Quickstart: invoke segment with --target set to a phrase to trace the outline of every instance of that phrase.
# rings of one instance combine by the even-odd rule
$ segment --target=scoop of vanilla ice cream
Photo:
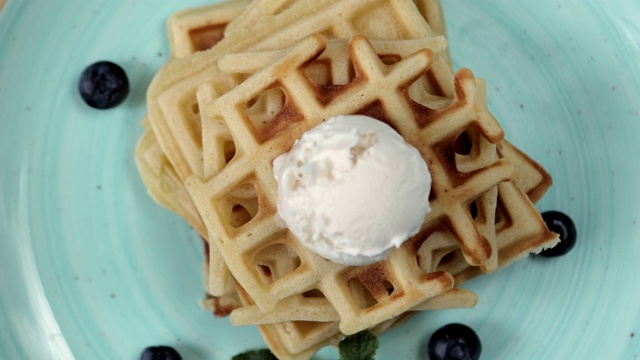
[[[349,265],[364,265],[385,259],[390,251],[418,232],[430,208],[428,199],[431,185],[431,177],[425,162],[417,150],[406,142],[398,133],[385,123],[359,114],[332,118],[305,133],[294,145],[291,150],[275,159],[273,164],[274,174],[278,184],[278,215],[293,234],[309,249],[334,262]]]

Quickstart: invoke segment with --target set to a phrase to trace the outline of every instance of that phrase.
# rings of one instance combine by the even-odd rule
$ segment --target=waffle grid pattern
[[[388,117],[387,121],[411,143],[419,148],[434,174],[443,173],[444,177],[434,176],[433,190],[454,199],[459,205],[451,215],[436,197],[425,225],[446,222],[458,228],[458,241],[474,255],[478,248],[492,247],[476,228],[476,223],[468,213],[469,203],[499,183],[510,179],[513,170],[507,160],[499,159],[489,165],[467,173],[457,172],[457,179],[448,177],[453,159],[445,160],[438,149],[447,138],[473,127],[492,137],[495,143],[502,139],[502,131],[491,115],[474,100],[482,100],[482,96],[475,96],[476,82],[469,71],[458,73],[456,85],[458,95],[450,107],[436,112],[441,119],[436,121],[433,109],[423,108],[421,112],[405,112],[420,105],[408,100],[407,87],[427,71],[432,62],[432,53],[425,49],[390,66],[384,65],[369,42],[362,37],[354,37],[349,44],[349,52],[356,71],[354,80],[337,91],[334,100],[324,103],[318,94],[321,87],[308,78],[303,68],[325,50],[325,40],[318,35],[302,41],[284,56],[210,104],[207,110],[213,119],[224,119],[235,142],[236,155],[217,175],[206,181],[191,177],[186,184],[209,229],[218,229],[217,237],[211,240],[217,245],[236,280],[244,287],[261,310],[272,311],[280,300],[318,287],[340,314],[342,332],[352,333],[402,313],[423,301],[451,289],[454,285],[451,276],[445,272],[423,272],[417,265],[414,255],[404,249],[392,252],[387,261],[366,267],[351,269],[331,263],[307,250],[278,225],[275,217],[276,189],[271,163],[275,157],[288,150],[297,137],[320,122],[338,114],[358,113],[376,103],[381,103]],[[282,109],[260,133],[245,110],[247,102],[275,86],[282,88],[287,97]],[[287,257],[296,269],[278,278],[266,282],[255,259],[261,251],[279,243],[289,250]],[[246,183],[255,189],[258,210],[242,226],[234,226],[227,198]],[[377,300],[376,305],[363,308],[348,283],[357,278]],[[430,119],[426,125],[416,115],[430,113]],[[449,135],[442,138],[424,136],[430,132]],[[376,272],[375,281],[358,277]],[[279,124],[279,117],[286,115],[288,119],[299,119]],[[391,284],[392,291],[388,294],[386,283]]]

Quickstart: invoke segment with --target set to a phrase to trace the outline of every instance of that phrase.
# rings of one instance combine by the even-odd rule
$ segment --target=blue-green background
[[[199,238],[180,218],[152,203],[140,181],[132,156],[145,110],[145,90],[154,73],[169,58],[165,21],[173,11],[207,1],[9,0],[0,13],[0,359],[137,359],[142,348],[154,344],[174,345],[186,359],[228,359],[238,352],[265,345],[253,327],[234,328],[226,319],[216,319],[200,309],[197,302],[203,295],[201,276],[202,248]],[[466,286],[479,294],[479,305],[471,309],[424,313],[382,336],[378,359],[425,359],[423,343],[436,328],[454,320],[472,326],[482,338],[484,359],[633,359],[640,355],[640,191],[637,180],[640,175],[640,4],[637,0],[597,1],[443,0],[448,22],[450,42],[455,67],[468,67],[487,80],[490,108],[503,125],[509,139],[549,169],[556,183],[539,205],[540,210],[558,209],[573,216],[579,233],[578,245],[566,257],[549,260],[530,258]],[[98,112],[85,106],[76,91],[77,78],[85,66],[103,58],[121,64],[129,75],[133,92],[119,108]],[[337,359],[336,351],[326,348],[317,359]]]

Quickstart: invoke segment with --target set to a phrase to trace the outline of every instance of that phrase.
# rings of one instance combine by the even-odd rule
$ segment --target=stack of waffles
[[[556,244],[559,236],[549,231],[534,205],[552,183],[546,170],[505,140],[502,128],[487,108],[484,82],[465,68],[454,73],[448,50],[443,13],[439,0],[235,0],[182,11],[169,18],[168,27],[172,59],[157,73],[147,92],[148,116],[143,120],[144,132],[135,153],[141,177],[153,199],[180,215],[205,239],[207,306],[218,315],[228,315],[235,325],[257,325],[270,349],[279,359],[307,359],[324,346],[336,344],[346,336],[366,329],[379,334],[418,311],[475,306],[476,294],[457,287],[469,278],[501,268],[520,258]],[[271,161],[288,150],[303,133],[335,115],[365,114],[390,125],[421,153],[432,175],[431,208],[418,234],[393,251],[385,261],[358,267],[336,264],[306,249],[290,232],[275,221],[277,189]]]

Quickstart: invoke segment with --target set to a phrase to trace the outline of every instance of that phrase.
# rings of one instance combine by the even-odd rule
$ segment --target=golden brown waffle
[[[307,38],[277,61],[253,75],[237,87],[214,101],[207,109],[213,119],[224,119],[236,145],[236,155],[219,173],[207,181],[190,178],[187,185],[208,229],[217,229],[217,237],[210,240],[216,244],[234,276],[263,312],[273,311],[279,300],[314,289],[320,290],[341,316],[340,329],[345,334],[353,333],[397,316],[429,298],[439,295],[453,287],[452,279],[444,272],[418,270],[415,256],[405,247],[392,251],[387,261],[364,267],[349,268],[332,263],[307,250],[285,230],[274,222],[276,191],[271,165],[273,158],[287,151],[302,133],[334,115],[361,113],[386,121],[410,143],[418,148],[429,165],[433,179],[431,211],[422,228],[449,227],[468,260],[480,260],[491,255],[491,243],[479,233],[476,222],[469,214],[470,203],[499,183],[511,179],[512,168],[506,159],[498,159],[495,144],[502,139],[502,129],[486,110],[483,93],[469,71],[460,72],[456,79],[456,97],[450,106],[442,110],[431,109],[408,99],[408,87],[426,73],[432,63],[433,53],[428,50],[418,52],[388,67],[384,65],[367,40],[356,36],[349,46],[350,58],[355,69],[355,80],[344,86],[314,84],[305,72],[310,63],[325,50],[325,42],[321,36]],[[252,99],[274,87],[279,87],[287,96],[282,108],[266,125],[252,122],[245,108]],[[478,155],[463,162],[469,172],[464,173],[457,169],[453,149],[457,136],[467,129],[477,129],[486,141],[478,142]],[[278,258],[278,266],[288,265],[293,270],[280,278],[274,278],[269,259]],[[255,203],[250,209],[236,201],[239,193],[245,194],[253,193]],[[246,208],[246,223],[233,223],[233,208]],[[361,291],[349,289],[364,285],[376,301],[373,305],[360,298]]]
[[[246,323],[269,323],[269,325],[259,325],[260,330],[273,351],[281,358],[307,358],[320,348],[329,344],[336,344],[344,335],[340,333],[336,320],[337,312],[325,297],[317,297],[318,291],[309,291],[299,294],[295,294],[278,302],[276,306],[282,308],[287,301],[292,302],[294,298],[298,297],[300,309],[309,309],[316,314],[322,314],[328,322],[308,321],[316,319],[321,315],[299,317],[294,310],[288,313],[279,310],[266,315],[257,306],[252,305],[253,300],[249,294],[242,290],[239,293],[247,305],[232,315],[232,320],[244,319]],[[204,105],[223,94],[261,68],[261,60],[254,62],[253,69],[247,66],[240,68],[234,63],[233,58],[241,55],[226,55],[227,65],[223,65],[227,74],[236,73],[224,80],[221,85],[214,82],[205,82],[197,86],[195,92],[195,100],[190,103],[192,113],[182,118],[193,121],[182,128],[183,134],[197,139],[200,133],[214,129],[209,133],[221,135],[222,147],[204,147],[202,151],[210,153],[205,158],[220,158],[220,153],[224,159],[208,171],[216,175],[236,154],[234,139],[223,121],[216,124],[208,120],[199,130],[197,122],[204,119],[199,116]],[[428,272],[430,267],[450,270],[458,284],[470,277],[481,273],[477,267],[470,266],[463,257],[454,239],[453,246],[448,242],[453,237],[441,236],[443,240],[434,242],[439,236],[432,235],[429,244],[442,244],[441,248],[434,248],[432,252],[425,246],[416,246],[419,241],[414,238],[412,249],[416,251],[415,255],[422,270]],[[492,156],[486,159],[490,162],[502,157],[512,160],[517,170],[516,183],[533,199],[539,198],[550,185],[550,177],[536,164],[505,141],[496,145]],[[518,256],[526,255],[529,249],[537,249],[540,244],[549,244],[547,237],[539,235],[537,243],[529,238],[536,236],[537,227],[531,227],[528,232],[518,232],[518,227],[511,222],[498,222],[498,227],[486,226],[489,233],[484,234],[476,219],[476,226],[485,237],[496,237],[500,250],[500,266],[506,265],[505,260],[511,261]],[[409,310],[417,310],[471,306],[475,303],[475,294],[454,288],[438,296],[430,299]],[[251,210],[251,206],[255,206],[254,198],[258,196],[255,190],[248,187],[234,192],[228,202],[242,204],[245,211],[238,209],[232,212],[235,223],[243,223],[257,213],[257,209]],[[431,0],[417,0],[416,3],[423,14],[430,12],[431,20],[425,16],[433,28],[433,33],[445,34],[444,18],[438,16],[439,2]],[[284,100],[283,93],[256,98],[253,108],[254,116],[274,111],[272,98]],[[434,97],[420,98],[420,92],[411,91],[412,98],[422,103],[429,103],[436,111],[449,106],[453,92],[446,96],[439,96],[439,104]],[[488,201],[479,201],[475,208],[485,212],[491,209],[491,197],[497,208],[504,207],[494,196],[508,192],[510,186],[496,186],[491,191],[497,195],[482,195],[489,198]],[[405,312],[394,318],[381,323],[371,330],[375,332],[382,331],[395,322],[399,322],[412,312]],[[326,83],[333,82],[342,75],[334,74],[327,76],[325,71],[317,69],[311,72],[313,80],[328,79]],[[218,288],[236,292],[232,277],[221,278],[231,280],[217,285]],[[219,265],[217,272],[228,274],[221,257],[217,261],[212,259],[211,263]],[[272,59],[282,55],[283,51],[262,52],[260,56],[271,56]],[[289,11],[292,1],[285,1],[286,5],[273,16],[282,19],[282,9]],[[445,52],[440,54],[443,63],[451,68],[446,47]],[[279,48],[259,44],[249,48],[254,50]],[[275,249],[275,251],[267,252],[264,260],[268,261],[269,253],[276,258],[281,249]],[[309,298],[322,304],[314,310]],[[219,53],[245,51],[240,48],[234,50],[224,49]],[[472,161],[465,171],[475,171],[473,164],[479,164]],[[525,225],[529,219],[525,216],[519,216],[519,220]],[[427,83],[415,88],[427,88],[431,85]],[[203,50],[204,46],[199,49],[192,45],[191,51]],[[176,66],[178,72],[191,73]],[[233,32],[233,24],[227,27],[227,31]],[[203,162],[202,167],[203,174],[208,174]],[[209,300],[219,305],[219,298]],[[195,62],[185,62],[184,66],[191,66]],[[511,234],[510,240],[505,240],[505,234]],[[366,294],[367,290],[355,292],[359,294]],[[485,265],[485,270],[491,270],[491,266]],[[184,33],[188,26],[179,29]],[[464,159],[458,159],[460,164],[464,164]],[[497,267],[497,257],[493,256],[494,261]],[[356,299],[360,302],[372,299]],[[217,247],[211,252],[215,256]],[[434,25],[441,20],[441,26]],[[317,310],[326,308],[327,312]],[[432,260],[435,256],[440,260]],[[297,311],[299,315],[305,311]],[[194,25],[198,21],[189,23]],[[232,211],[235,204],[231,204]],[[490,234],[493,227],[494,234]],[[192,44],[198,43],[190,40]],[[515,193],[519,191],[516,186]],[[440,95],[445,93],[440,90]],[[474,137],[472,132],[469,137]],[[201,16],[200,21],[205,18]]]
[[[320,281],[320,285],[314,290],[304,292],[285,299],[275,306],[285,310],[280,312],[277,308],[269,313],[261,312],[258,307],[249,305],[255,300],[248,293],[244,293],[243,299],[248,306],[235,311],[239,314],[253,312],[253,316],[263,317],[259,320],[252,319],[247,322],[270,323],[272,324],[258,326],[274,352],[283,358],[305,358],[310,354],[328,343],[336,343],[343,336],[336,327],[335,320],[335,313],[341,315],[338,308],[330,317],[331,311],[325,312],[317,310],[327,309],[327,303],[335,303],[330,301],[331,297],[326,295],[331,289],[333,284],[327,285],[328,282],[337,283],[342,279],[342,286],[333,286],[333,288],[348,288],[347,293],[351,292],[353,296],[353,301],[359,307],[364,307],[368,310],[380,305],[380,300],[386,300],[390,299],[388,284],[392,284],[392,293],[403,288],[397,288],[393,282],[387,282],[388,278],[383,276],[384,280],[378,279],[378,285],[361,279],[371,274],[371,267],[356,269],[343,269],[334,274],[331,281]],[[504,207],[513,206],[514,203],[506,199],[514,199],[513,192],[522,194],[513,182],[501,182],[498,186],[488,190],[481,195],[490,194],[495,200],[494,214],[497,206],[501,206],[497,214],[502,214],[498,222],[498,237],[507,238],[505,229],[510,227],[512,233],[520,233],[518,237],[512,237],[512,241],[500,243],[500,265],[503,266],[517,257],[550,245],[555,241],[555,236],[549,232],[537,213],[525,196],[521,198],[515,197],[519,201],[514,208],[519,214],[521,206],[532,211],[529,215],[525,210],[525,215],[518,218],[523,222],[518,221],[513,223],[504,222],[505,216]],[[442,268],[446,268],[456,275],[458,281],[462,282],[468,276],[478,275],[479,271],[469,265],[460,254],[459,244],[453,236],[451,231],[432,231],[439,226],[425,229],[405,246],[398,250],[394,254],[402,250],[413,254],[424,273]],[[254,147],[250,146],[240,146],[233,160],[227,167],[223,169],[219,176],[229,178],[232,171],[225,173],[227,169],[235,164],[257,161],[246,167],[250,169],[254,168],[259,169],[259,160],[253,160],[246,154],[255,154],[257,147],[269,145],[270,149],[281,141],[261,138],[260,132],[252,122],[248,118],[241,119],[223,111],[216,107],[216,103],[223,103],[234,109],[242,109],[238,104],[246,103],[257,96],[243,89],[244,85],[250,88],[253,77],[244,82],[237,90],[244,97],[244,101],[230,101],[233,92],[216,101],[210,106],[213,110],[214,114],[223,115],[225,119],[236,124],[244,124],[244,130],[232,127],[229,129],[238,146],[236,135],[240,134],[252,138]],[[279,246],[283,239],[270,238],[267,240],[279,243],[275,247],[271,245],[263,245],[269,250],[255,254],[258,261],[255,268],[264,271],[262,274],[258,273],[258,277],[263,277],[267,282],[272,281],[276,282],[284,278],[291,282],[291,275],[304,265],[306,256],[291,253],[292,247]],[[455,154],[455,141],[451,141],[449,145],[452,155],[456,161],[456,167],[460,167],[461,173],[468,172],[478,172],[480,168],[495,166],[500,160],[496,160],[507,152],[512,159],[518,159],[521,153],[502,149],[502,144],[497,145],[489,157],[484,157],[483,145],[487,145],[487,139],[483,140],[478,131],[469,131],[468,136],[471,148],[469,154]],[[248,217],[244,219],[248,223],[238,226],[241,228],[260,218],[260,212],[268,213],[260,203],[260,199],[269,198],[268,194],[263,194],[258,190],[259,186],[254,186],[254,196],[257,201],[251,211],[247,211]],[[478,83],[468,76],[463,74],[458,79],[459,89],[458,93],[473,93]],[[531,219],[538,220],[537,225],[542,224],[542,229],[529,226],[529,230],[534,229],[532,234],[526,232],[522,235],[522,224],[531,223]],[[236,229],[236,234],[241,238],[233,237],[224,240],[235,247],[245,239]],[[210,191],[222,184],[213,180],[203,185]],[[349,281],[343,279],[358,279],[360,289],[354,291]],[[254,236],[258,236],[257,230],[261,228],[261,224],[255,224],[248,231],[252,231]],[[484,107],[484,96],[481,90],[475,98]],[[522,168],[534,173],[538,170],[535,166],[522,166]],[[200,200],[206,203],[209,207],[211,199],[209,193]],[[543,173],[538,177],[543,187],[547,176]],[[452,263],[463,264],[461,268],[455,269],[451,267]],[[476,199],[476,205],[480,211],[487,208],[480,205]],[[405,264],[410,263],[406,258],[395,264]],[[525,159],[520,158],[521,163],[536,164]],[[264,86],[263,90],[269,87],[269,83],[257,81]],[[298,137],[287,138],[285,135],[282,141],[290,141]],[[244,176],[239,175],[235,180],[245,181]],[[314,108],[310,112],[322,114],[324,113]],[[368,291],[372,298],[362,298]],[[305,63],[305,57],[299,58],[300,64]],[[451,307],[450,303],[444,301],[444,307]],[[215,194],[213,197],[214,207],[217,206]],[[357,313],[352,307],[346,312]],[[280,77],[278,84],[286,86]],[[406,308],[402,311],[417,310],[414,308]],[[247,246],[259,249],[260,245]],[[255,180],[259,179],[261,175],[255,174]],[[229,209],[229,203],[221,207]],[[295,68],[294,64],[287,63],[291,68]],[[302,89],[296,89],[295,93],[299,94]],[[472,102],[471,108],[479,104]],[[267,164],[261,163],[268,168],[269,161],[267,159]],[[536,188],[541,185],[530,183]],[[240,318],[232,314],[232,319]],[[286,129],[286,132],[295,132],[290,129]],[[430,252],[429,260],[425,254]],[[455,259],[450,253],[458,255]],[[349,101],[340,101],[340,103],[349,103]],[[450,107],[455,108],[456,101]],[[251,257],[242,259],[246,262]],[[290,321],[283,321],[283,317],[288,319]],[[292,94],[290,89],[286,94]],[[470,96],[465,96],[465,102]],[[247,187],[241,191],[247,192]],[[428,246],[434,246],[431,251]],[[279,154],[276,150],[274,157]],[[236,168],[243,168],[240,164]],[[470,274],[468,269],[474,270]],[[498,136],[494,141],[500,140]],[[433,120],[433,125],[438,122]],[[223,213],[220,218],[225,218]],[[274,234],[279,234],[277,229]],[[430,241],[425,241],[428,236]],[[330,100],[326,103],[334,103]],[[271,206],[265,206],[268,210]],[[471,216],[467,213],[467,219]],[[451,239],[454,243],[448,243]],[[433,260],[435,256],[439,260]],[[288,259],[294,261],[282,261]],[[448,111],[444,108],[443,113]],[[266,177],[262,176],[263,182]],[[306,83],[299,81],[295,83]],[[254,219],[249,220],[253,215]],[[468,203],[466,209],[470,207]],[[429,236],[424,235],[429,232]],[[251,319],[251,314],[247,317]],[[343,317],[339,316],[343,322]],[[313,318],[311,322],[308,318]],[[343,327],[342,332],[346,332]],[[366,290],[362,291],[363,286]],[[488,165],[483,163],[487,161]],[[416,244],[420,244],[419,248]]]
[[[290,310],[293,314],[284,314],[278,310],[268,313],[273,316],[269,319],[264,318],[265,314],[258,311],[259,316],[263,316],[262,321],[256,321],[252,316],[251,312],[256,313],[256,306],[246,306],[232,313],[238,315],[240,310],[248,310],[248,317],[252,318],[251,323],[272,323],[268,325],[259,326],[260,330],[273,352],[277,354],[279,358],[307,358],[321,348],[330,344],[335,344],[345,336],[338,331],[338,314],[325,298],[321,297],[314,298],[312,302],[300,301],[296,304],[291,301],[295,298],[304,298],[309,296],[308,292],[304,295],[292,296],[289,301],[278,304],[283,309]],[[445,308],[467,307],[474,306],[477,301],[475,294],[462,290],[454,289],[437,297],[428,300],[417,306],[412,310],[421,310]],[[230,71],[253,73],[258,69],[250,68],[246,58],[236,64],[244,64],[243,69],[236,69]],[[251,54],[254,64],[258,64],[262,61],[268,62],[272,56],[277,54],[261,53],[257,62],[254,56],[259,54]],[[405,42],[395,46],[402,48],[406,53],[416,48],[417,43]],[[432,39],[430,43],[441,51],[445,45],[441,39]],[[389,45],[378,41],[378,47],[384,52],[389,54]],[[382,332],[385,328],[382,323],[371,330],[375,332]],[[271,271],[277,272],[278,264],[283,264],[275,259]],[[231,140],[227,130],[223,127],[225,141]],[[251,303],[246,292],[244,298],[246,305]],[[232,57],[225,60],[229,64],[234,64]],[[289,316],[291,321],[281,321]],[[228,155],[224,155],[225,160],[225,164],[228,160]],[[393,321],[384,322],[390,325]]]

